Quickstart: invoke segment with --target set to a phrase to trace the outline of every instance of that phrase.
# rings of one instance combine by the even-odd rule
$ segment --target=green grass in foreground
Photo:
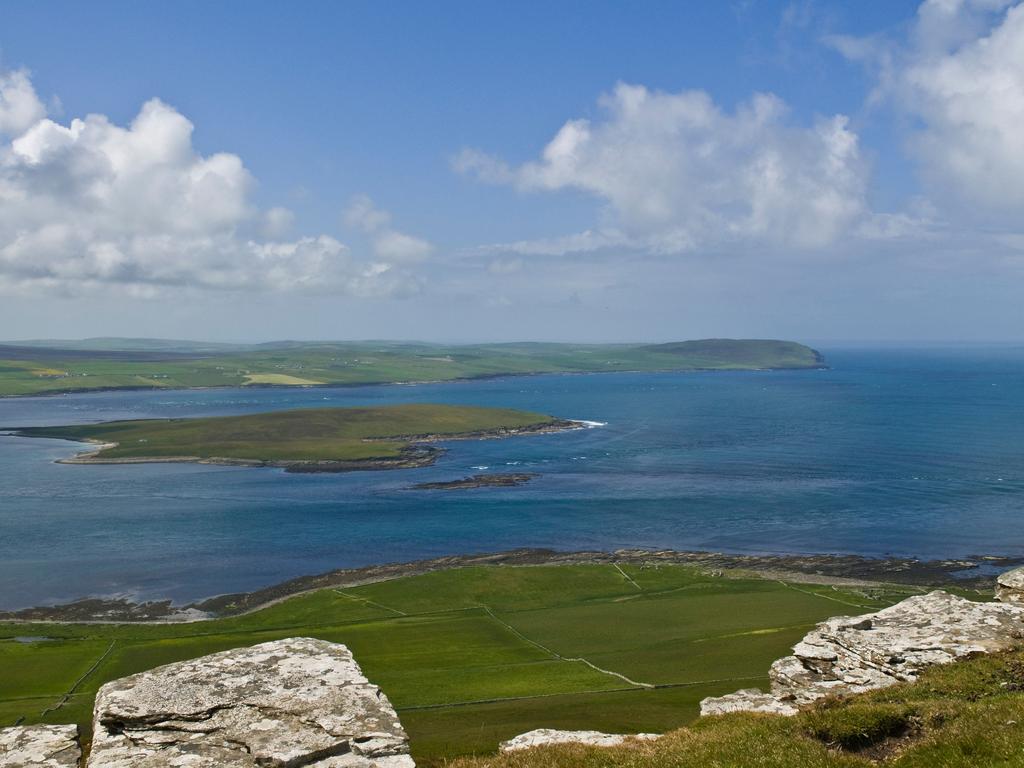
[[[598,749],[579,746],[551,747],[508,755],[459,759],[450,763],[450,768],[717,768],[868,768],[882,764],[896,768],[945,768],[1018,767],[1024,765],[1024,650],[960,662],[927,670],[917,682],[842,700],[827,701],[792,718],[765,715],[737,714],[705,718],[650,743],[637,743],[613,749]]]
[[[117,388],[180,388],[261,385],[303,386],[438,381],[500,375],[573,372],[778,369],[820,367],[823,363],[817,352],[795,341],[708,339],[664,344],[560,344],[540,343],[457,345],[386,342],[275,343],[231,348],[181,342],[169,347],[157,341],[105,340],[101,343],[34,346],[0,346],[0,396]]]
[[[877,610],[917,591],[912,588],[858,591],[753,579],[716,577],[683,566],[575,565],[559,566],[464,568],[341,590],[324,590],[296,597],[246,616],[181,625],[0,624],[0,726],[23,722],[76,722],[88,729],[93,695],[103,682],[166,663],[288,636],[310,636],[348,644],[369,678],[380,685],[395,704],[410,735],[414,756],[421,765],[435,765],[455,756],[494,752],[500,741],[536,727],[593,728],[620,732],[669,731],[695,719],[700,698],[765,684],[768,666],[818,621],[835,614]],[[15,642],[16,636],[44,636],[52,640],[29,643]]]
[[[302,409],[238,416],[187,419],[122,421],[88,425],[27,428],[18,433],[30,437],[44,437],[117,444],[96,454],[100,459],[127,459],[177,457],[221,458],[267,461],[342,461],[398,458],[410,447],[408,436],[429,435],[456,436],[509,428],[522,428],[552,423],[555,419],[545,415],[507,409],[444,405],[411,404],[373,408],[340,408]]]

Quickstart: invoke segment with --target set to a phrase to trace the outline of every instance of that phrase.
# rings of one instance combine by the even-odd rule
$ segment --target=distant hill
[[[692,361],[704,359],[717,366],[726,363],[757,368],[791,368],[819,367],[824,365],[824,358],[819,352],[799,343],[788,341],[766,340],[705,339],[652,345],[644,348],[653,352],[674,354]]]

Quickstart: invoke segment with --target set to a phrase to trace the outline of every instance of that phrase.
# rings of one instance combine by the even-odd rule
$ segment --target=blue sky
[[[0,95],[0,173],[0,337],[143,335],[214,338],[659,339],[715,335],[885,339],[1019,339],[1024,217],[1024,146],[1012,133],[1024,101],[1024,10],[1008,0],[932,0],[917,2],[387,2],[53,3],[0,1]],[[76,134],[73,120],[104,116]],[[129,129],[143,111],[148,133]]]

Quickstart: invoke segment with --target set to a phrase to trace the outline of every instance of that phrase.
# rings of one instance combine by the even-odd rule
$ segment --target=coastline
[[[134,603],[128,599],[86,598],[68,603],[0,612],[1,623],[144,624],[190,623],[249,614],[296,596],[328,588],[348,588],[439,571],[471,567],[520,567],[599,564],[629,564],[645,566],[680,565],[701,568],[727,576],[752,576],[789,582],[854,587],[875,587],[889,583],[929,588],[954,586],[989,593],[995,584],[995,573],[983,573],[986,566],[1000,570],[1024,563],[1022,557],[978,556],[967,559],[925,560],[910,558],[871,558],[855,555],[820,554],[802,555],[768,554],[756,555],[701,551],[631,549],[565,552],[547,549],[519,549],[493,553],[454,555],[401,563],[389,563],[337,570],[299,577],[253,591],[218,595],[177,606],[167,599]],[[962,575],[976,569],[977,575]]]
[[[240,389],[322,389],[390,386],[409,386],[456,383],[551,375],[569,376],[601,374],[678,373],[727,373],[746,372],[817,371],[832,370],[828,364],[819,365],[736,368],[671,368],[647,370],[639,369],[581,371],[546,371],[491,373],[469,376],[462,376],[446,379],[432,379],[401,381],[385,380],[361,382],[328,382],[320,384],[229,384],[213,386],[173,387],[133,385],[109,387],[57,389],[34,393],[14,393],[0,394],[0,399],[43,398],[95,393],[130,392],[177,392]]]

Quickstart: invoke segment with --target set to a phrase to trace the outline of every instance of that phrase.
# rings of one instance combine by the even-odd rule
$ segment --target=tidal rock
[[[830,695],[853,694],[916,679],[921,671],[930,666],[949,663],[974,654],[995,652],[1015,646],[1024,638],[1024,607],[1000,603],[977,603],[938,590],[925,595],[912,597],[878,612],[857,617],[835,617],[821,623],[793,648],[793,655],[777,660],[770,668],[771,692],[756,697],[749,693],[706,699],[701,704],[702,714],[739,710],[744,699],[751,703],[750,711],[770,711],[769,697],[787,707],[781,714],[792,714],[800,706]]]
[[[318,768],[408,768],[415,765],[408,754],[407,737],[392,706],[383,693],[366,679],[346,646],[308,638],[290,638],[171,664],[108,683],[98,690],[94,712],[94,737],[88,768],[181,768],[281,766],[314,766]]]
[[[796,707],[770,694],[766,694],[758,689],[743,689],[731,694],[719,697],[711,697],[703,699],[700,704],[700,715],[726,714],[732,712],[755,712],[785,715],[793,715],[798,711]]]
[[[500,752],[512,752],[541,746],[563,744],[580,744],[592,746],[607,747],[619,746],[632,740],[646,741],[659,738],[658,734],[641,733],[637,734],[610,734],[594,731],[572,731],[541,728],[524,733],[500,744]]]
[[[0,729],[0,768],[77,768],[81,755],[76,725],[33,725],[4,728]]]
[[[1024,566],[1004,573],[997,578],[996,593],[996,599],[1003,602],[1010,603],[1024,603]]]

